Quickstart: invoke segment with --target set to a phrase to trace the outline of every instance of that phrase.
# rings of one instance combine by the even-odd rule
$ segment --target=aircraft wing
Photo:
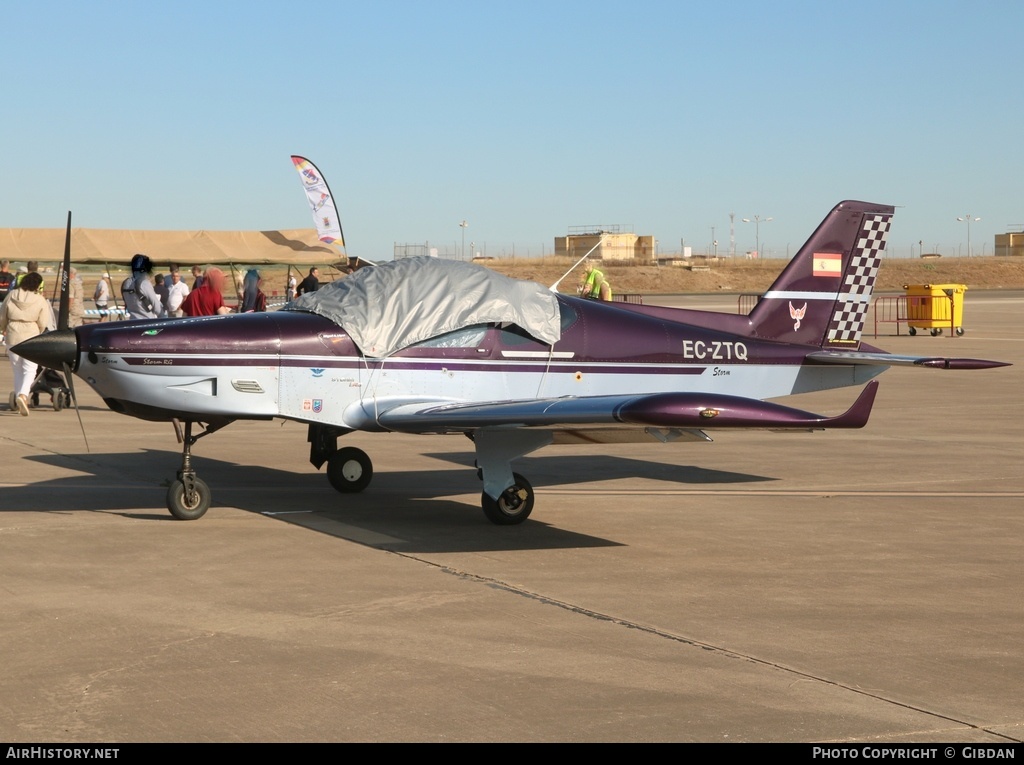
[[[938,357],[934,356],[918,356],[852,351],[835,351],[823,350],[810,353],[805,357],[808,361],[834,364],[884,366],[884,367],[897,366],[925,367],[941,369],[957,369],[966,370],[992,368],[1011,365],[1009,363],[979,359]]]
[[[410,433],[470,432],[482,428],[537,428],[556,431],[578,431],[585,427],[646,429],[653,428],[677,429],[665,441],[684,436],[708,441],[701,431],[711,428],[797,429],[860,428],[866,423],[875,398],[877,382],[871,381],[848,411],[833,418],[766,401],[722,394],[685,392],[536,399],[479,403],[442,403],[430,402],[400,403],[376,413],[377,424],[389,430]]]

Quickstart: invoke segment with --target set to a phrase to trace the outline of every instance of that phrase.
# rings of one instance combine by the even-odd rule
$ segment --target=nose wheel
[[[183,476],[173,481],[167,492],[167,506],[172,515],[179,520],[195,520],[203,516],[210,507],[212,494],[208,484],[193,475],[191,477]]]

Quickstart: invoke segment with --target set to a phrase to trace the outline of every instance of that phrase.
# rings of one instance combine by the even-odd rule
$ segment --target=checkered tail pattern
[[[826,335],[826,343],[847,346],[859,344],[872,293],[891,223],[892,215],[865,215],[858,241],[844,275],[840,292]]]

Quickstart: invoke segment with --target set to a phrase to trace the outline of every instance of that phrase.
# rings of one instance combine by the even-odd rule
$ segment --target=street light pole
[[[761,257],[759,241],[759,224],[761,221],[768,222],[773,221],[772,217],[763,218],[759,215],[755,215],[753,219],[747,218],[740,219],[744,222],[755,222],[756,242],[755,248],[756,255],[759,259]]]
[[[958,217],[957,221],[967,223],[967,233],[968,253],[968,257],[971,257],[970,230],[971,221],[981,221],[980,217],[973,217],[969,214],[962,217]]]
[[[462,230],[462,247],[461,260],[465,260],[465,230],[468,226],[468,222],[463,219],[459,225]]]

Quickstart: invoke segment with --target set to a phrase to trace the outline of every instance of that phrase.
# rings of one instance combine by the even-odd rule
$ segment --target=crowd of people
[[[213,266],[203,269],[197,265],[191,267],[192,286],[175,265],[166,273],[153,274],[153,260],[144,254],[136,254],[130,261],[131,274],[115,289],[108,271],[98,278],[91,298],[100,320],[111,317],[121,302],[129,319],[176,318],[217,315],[235,312],[262,312],[267,310],[267,299],[259,269],[250,269],[236,277],[234,287],[237,309],[225,304],[224,295],[228,279],[222,270]],[[39,334],[56,329],[56,318],[37,262],[31,260],[13,272],[9,261],[0,259],[0,331],[14,375],[14,389],[10,405],[25,417],[29,414],[32,387],[39,371],[37,365],[11,352],[12,347]],[[75,266],[68,268],[68,327],[73,328],[82,324],[86,316],[84,284]],[[319,288],[318,271],[314,266],[300,284],[289,269],[286,291],[288,301]]]
[[[262,289],[262,277],[257,269],[251,269],[236,279],[235,288],[238,305],[236,310],[225,303],[224,296],[227,277],[221,269],[211,266],[204,271],[198,266],[193,266],[191,270],[193,280],[191,288],[178,269],[173,267],[168,274],[153,274],[152,260],[140,253],[131,260],[131,275],[125,279],[121,286],[122,299],[129,318],[178,318],[226,314],[233,312],[261,312],[267,310],[267,298]]]

